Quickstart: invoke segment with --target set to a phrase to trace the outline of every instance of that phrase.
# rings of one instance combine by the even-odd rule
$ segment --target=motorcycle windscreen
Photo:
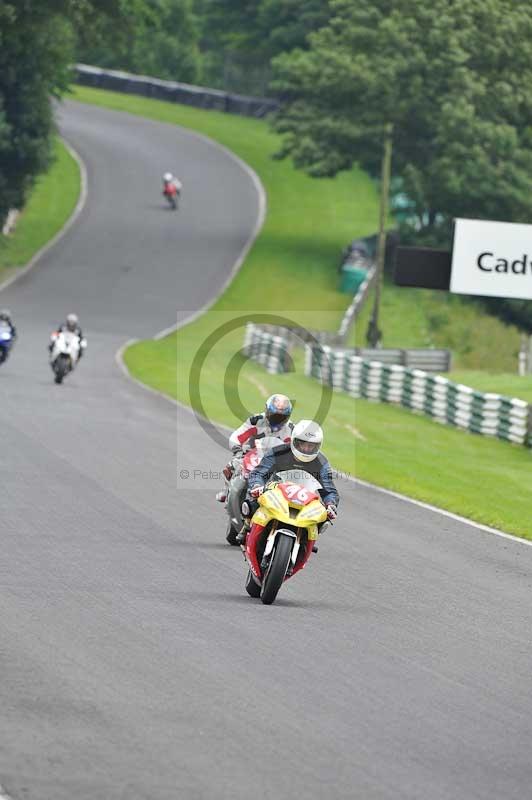
[[[313,492],[318,492],[322,487],[321,483],[313,476],[302,468],[277,472],[274,479],[280,482],[288,482],[295,483]]]

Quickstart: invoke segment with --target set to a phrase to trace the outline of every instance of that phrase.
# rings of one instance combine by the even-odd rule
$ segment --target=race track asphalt
[[[115,353],[128,338],[151,336],[204,305],[222,286],[254,226],[259,210],[257,192],[248,174],[222,150],[182,129],[70,102],[60,112],[61,131],[87,164],[90,195],[78,221],[36,268],[1,294],[0,304],[11,307],[21,334],[15,353],[0,370],[2,457],[0,464],[0,785],[15,800],[308,800],[450,800],[521,800],[532,795],[532,680],[531,676],[532,548],[342,480],[341,517],[304,573],[284,586],[276,604],[268,608],[244,594],[245,567],[239,552],[225,545],[223,509],[213,501],[216,479],[177,480],[177,471],[218,469],[226,454],[206,436],[192,415],[127,380],[115,364]],[[45,352],[49,331],[71,309],[78,312],[90,343],[86,358],[60,388],[54,385]],[[176,215],[166,209],[159,194],[159,176],[169,168],[181,176],[185,188],[182,208]]]

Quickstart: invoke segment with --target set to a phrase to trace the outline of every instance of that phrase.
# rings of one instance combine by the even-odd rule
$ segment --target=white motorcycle
[[[59,331],[52,334],[50,358],[50,363],[54,376],[55,383],[61,384],[65,376],[75,368],[80,356],[80,349],[86,348],[86,339],[80,341],[79,337],[76,333],[68,331]]]

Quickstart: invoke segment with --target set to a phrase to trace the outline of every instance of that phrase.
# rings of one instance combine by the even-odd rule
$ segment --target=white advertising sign
[[[532,299],[532,225],[480,220],[456,219],[451,271],[450,292],[462,294],[522,299]]]

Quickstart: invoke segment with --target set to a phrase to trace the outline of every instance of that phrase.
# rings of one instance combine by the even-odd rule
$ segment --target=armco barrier
[[[449,372],[451,368],[451,352],[446,349],[427,348],[393,349],[354,348],[354,354],[366,360],[377,361],[382,363],[399,365],[415,369],[420,369],[430,372]]]
[[[397,404],[418,412],[423,413],[444,424],[448,424],[480,434],[493,436],[532,448],[532,407],[524,401],[491,393],[482,393],[461,384],[457,384],[441,376],[395,364],[387,364],[362,358],[352,350],[336,349],[325,345],[321,347],[307,346],[305,373],[331,386],[336,390],[345,392],[353,397]]]
[[[246,327],[243,351],[250,358],[259,362],[271,373],[280,373],[290,371],[292,367],[291,351],[296,347],[301,347],[308,343],[312,345],[335,344],[337,340],[337,334],[329,331],[314,331],[299,327],[286,327],[277,325],[248,323]]]
[[[76,81],[83,85],[126,93],[135,94],[166,101],[180,103],[201,108],[261,118],[278,108],[278,102],[269,98],[250,97],[202,87],[114,70],[108,70],[84,64],[75,64]]]
[[[248,323],[246,327],[243,351],[245,355],[263,365],[269,373],[280,373],[290,371],[291,362],[289,351],[289,343],[286,337],[265,330],[261,327],[252,323]]]
[[[290,363],[290,353],[293,348],[308,344],[312,346],[317,344],[332,347],[337,346],[339,339],[338,334],[328,331],[309,330],[301,327],[287,327],[275,325],[247,323],[244,348],[249,357],[259,360],[258,354],[264,364],[265,352],[269,354],[270,371],[282,372],[287,370]],[[423,368],[429,372],[445,372],[450,370],[451,362],[451,354],[449,350],[427,349],[383,349],[355,348],[349,351],[340,352],[350,352],[366,360],[374,360],[386,364],[396,364],[414,368]],[[269,352],[275,342],[275,355]]]

